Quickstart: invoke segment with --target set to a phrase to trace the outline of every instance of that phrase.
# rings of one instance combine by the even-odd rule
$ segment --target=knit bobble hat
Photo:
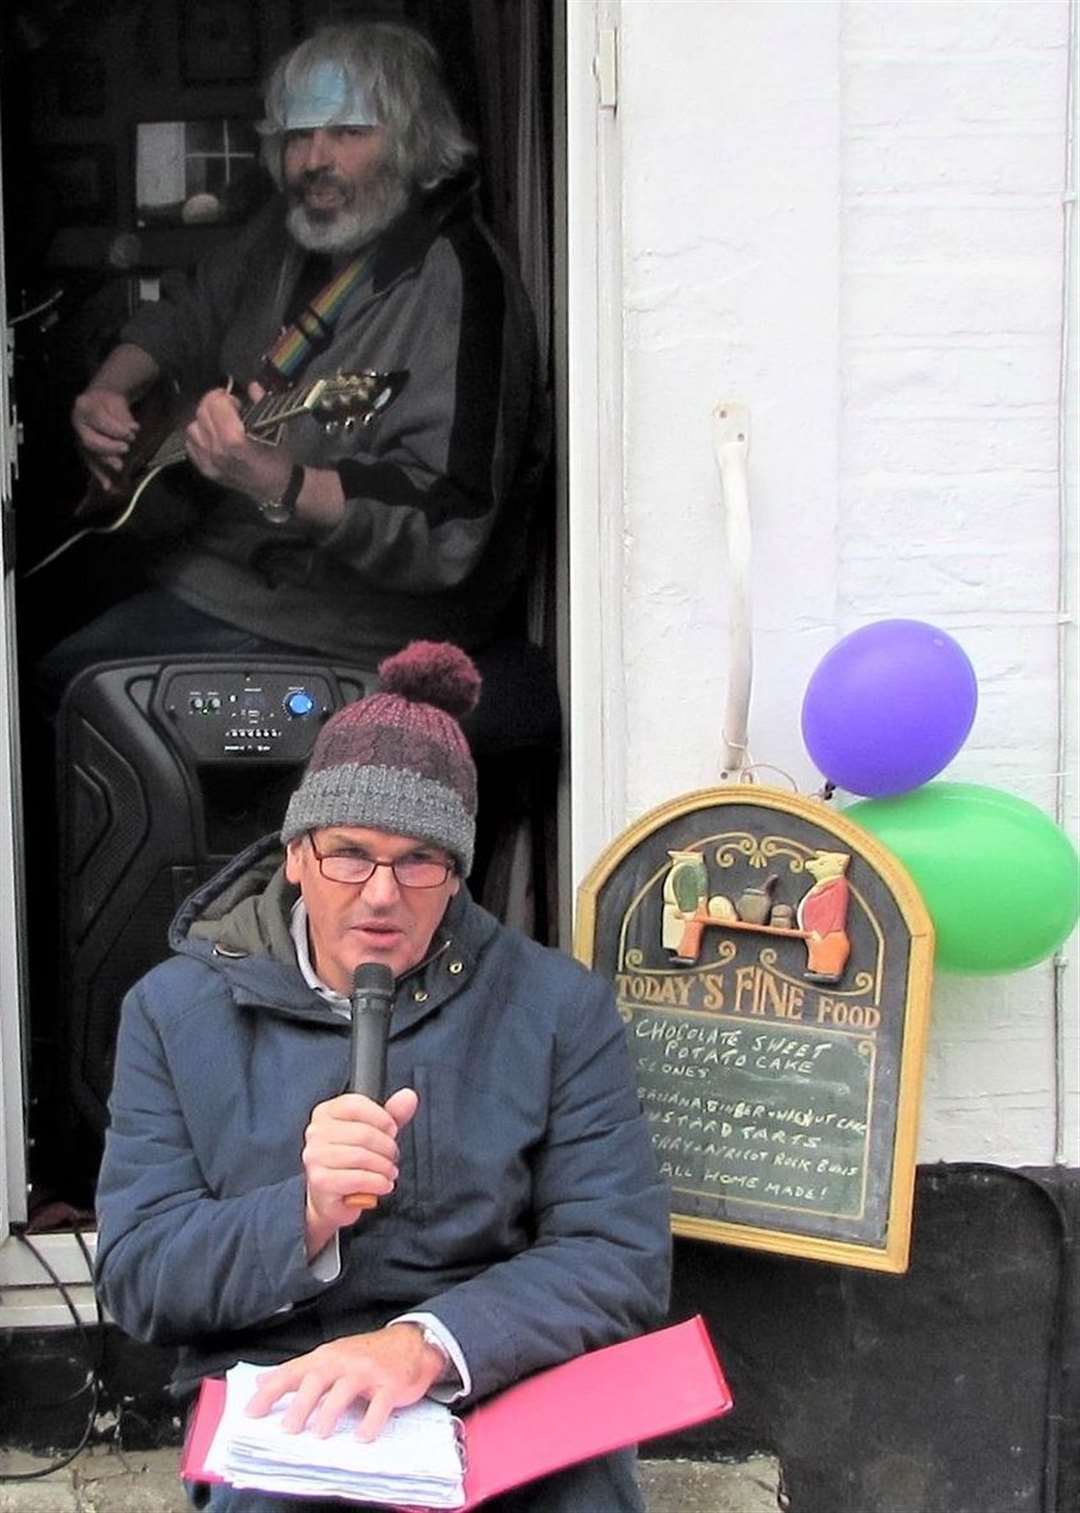
[[[337,711],[320,732],[300,785],[290,799],[280,837],[285,844],[308,831],[338,825],[370,827],[440,845],[455,857],[464,876],[472,865],[477,801],[475,765],[459,722],[478,702],[481,680],[473,661],[460,648],[446,643],[417,641],[380,663],[378,691]]]

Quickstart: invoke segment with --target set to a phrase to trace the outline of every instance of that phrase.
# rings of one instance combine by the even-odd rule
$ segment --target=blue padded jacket
[[[302,1136],[313,1105],[343,1091],[348,1072],[349,1025],[303,982],[287,928],[296,890],[284,878],[276,837],[251,846],[182,906],[171,928],[172,957],[148,973],[125,998],[98,1199],[98,1278],[103,1301],[118,1324],[137,1338],[180,1345],[176,1389],[241,1358],[275,1362],[339,1335],[375,1328],[409,1308],[429,1309],[454,1333],[470,1366],[474,1396],[484,1396],[540,1368],[653,1327],[666,1317],[670,1252],[667,1188],[659,1179],[610,985],[574,961],[499,924],[462,890],[452,901],[426,961],[397,982],[388,1054],[389,1090],[410,1085],[420,1094],[419,1112],[402,1134],[398,1189],[342,1236],[342,1268],[336,1280],[322,1284],[306,1262]]]

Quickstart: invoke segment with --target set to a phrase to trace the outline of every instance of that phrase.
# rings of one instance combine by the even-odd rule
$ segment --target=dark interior
[[[16,0],[3,14],[2,124],[7,302],[16,337],[13,392],[23,432],[6,551],[15,564],[29,985],[27,1020],[31,1225],[41,1230],[88,1222],[102,1134],[101,1094],[108,1079],[119,994],[168,950],[164,931],[179,893],[214,870],[220,858],[272,829],[306,754],[238,774],[202,766],[162,739],[150,691],[112,700],[111,685],[97,684],[61,718],[59,766],[38,737],[31,671],[44,650],[141,586],[154,538],[126,532],[85,537],[39,573],[26,573],[69,537],[86,481],[68,423],[71,404],[109,349],[128,314],[168,268],[189,267],[257,207],[271,187],[253,152],[261,82],[275,58],[325,19],[400,19],[425,31],[438,49],[464,124],[480,148],[480,202],[485,219],[519,262],[536,306],[545,350],[550,350],[551,12],[541,0],[194,0]],[[556,923],[554,802],[560,740],[553,671],[552,498],[550,489],[537,528],[536,566],[516,618],[516,653],[483,671],[514,720],[495,729],[485,720],[471,733],[481,773],[481,808],[473,889],[490,908],[546,941]],[[139,172],[140,148],[160,123],[184,123],[188,196],[183,202],[159,204]],[[526,129],[541,144],[531,176],[522,174],[517,146]],[[525,203],[540,206],[539,222],[518,220]],[[218,207],[215,219],[201,219],[204,208],[211,189]],[[132,646],[133,666],[154,648]]]

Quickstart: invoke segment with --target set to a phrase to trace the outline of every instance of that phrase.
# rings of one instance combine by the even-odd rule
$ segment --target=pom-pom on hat
[[[300,785],[290,799],[280,838],[286,844],[307,831],[337,825],[363,826],[412,837],[443,847],[458,860],[462,875],[467,875],[472,865],[477,802],[475,765],[459,722],[478,702],[481,680],[474,663],[461,648],[445,643],[417,641],[380,663],[378,691],[337,711],[320,732]]]

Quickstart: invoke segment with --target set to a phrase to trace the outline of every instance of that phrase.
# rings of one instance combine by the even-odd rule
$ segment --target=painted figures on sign
[[[820,851],[806,861],[806,869],[815,877],[815,883],[799,903],[796,916],[797,923],[807,942],[807,966],[804,976],[813,981],[832,983],[840,981],[850,952],[850,941],[845,928],[851,888],[845,876],[850,858],[847,853]]]
[[[843,976],[851,948],[846,926],[851,890],[845,875],[850,861],[849,853],[819,850],[808,855],[802,867],[815,881],[797,902],[779,898],[781,875],[773,872],[760,882],[748,881],[733,900],[722,894],[710,894],[707,867],[702,852],[694,850],[669,850],[671,864],[663,883],[662,943],[677,964],[692,965],[699,961],[705,929],[712,926],[805,940],[807,956],[802,976],[811,981],[836,984]]]

